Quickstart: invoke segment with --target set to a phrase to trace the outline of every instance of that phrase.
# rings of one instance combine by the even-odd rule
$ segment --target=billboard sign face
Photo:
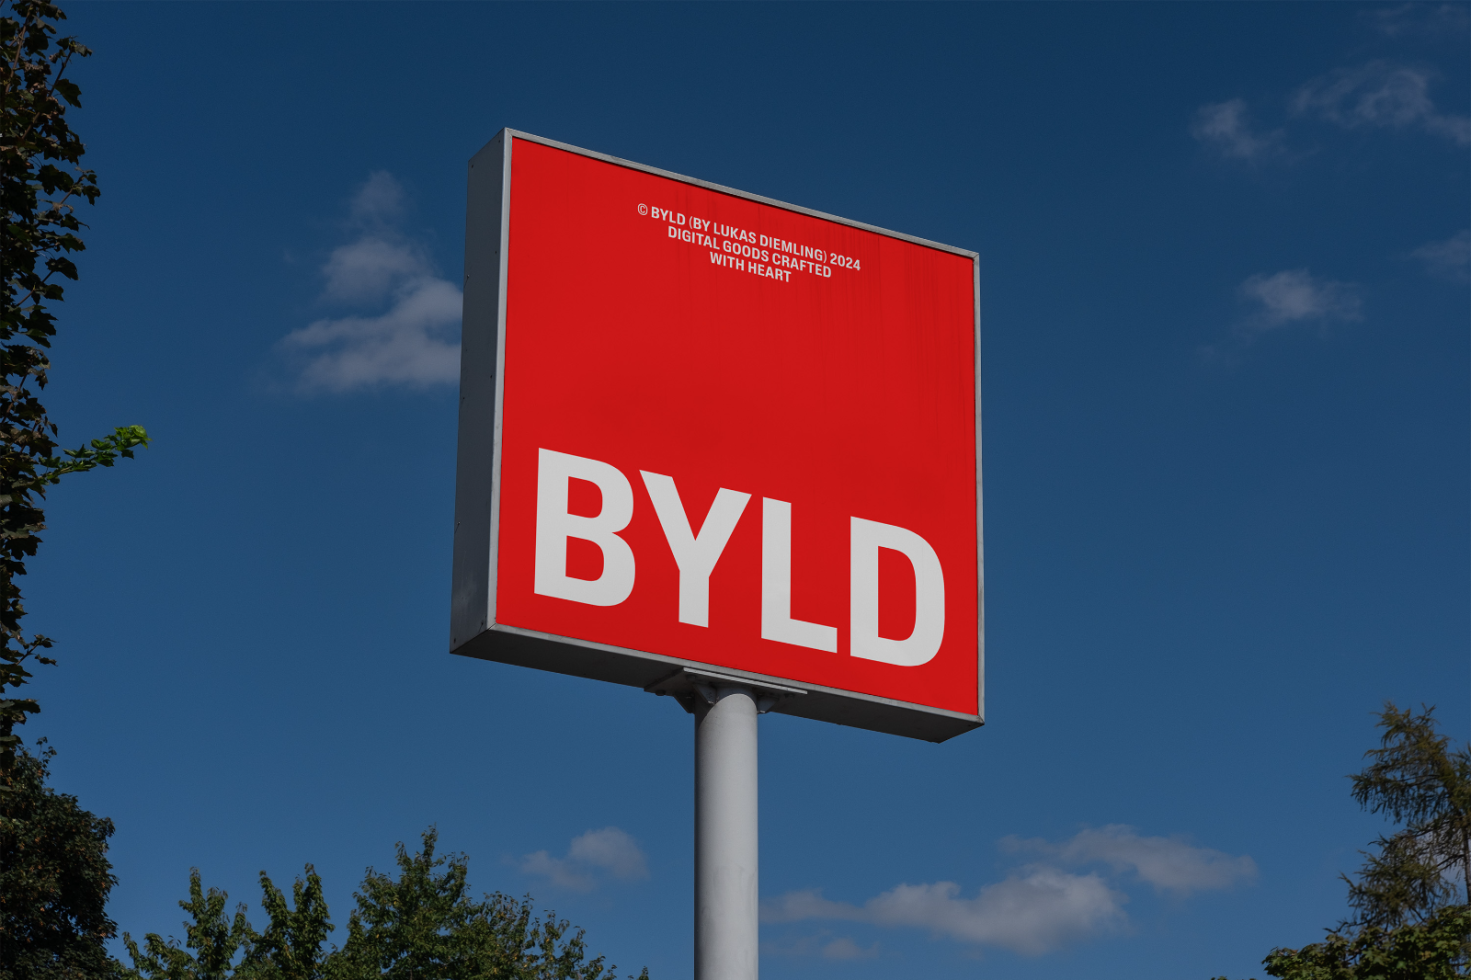
[[[451,640],[453,652],[654,689],[684,668],[805,692],[778,702],[777,711],[939,741],[982,723],[982,639],[977,255],[506,130],[472,160],[470,173]]]

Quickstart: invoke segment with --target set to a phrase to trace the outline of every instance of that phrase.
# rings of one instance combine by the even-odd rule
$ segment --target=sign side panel
[[[497,582],[500,535],[505,376],[506,364],[506,325],[509,248],[510,195],[512,177],[512,138],[507,130],[503,129],[500,160],[500,202],[496,262],[497,287],[496,300],[494,384],[494,421],[488,572],[488,588],[486,629],[492,628],[497,620]]]
[[[500,421],[498,408],[499,324],[504,306],[501,284],[506,134],[502,132],[469,161],[462,329],[460,398],[458,426],[451,616],[451,651],[467,642],[493,622],[491,605],[494,596],[493,531],[494,466]]]
[[[975,389],[975,446],[976,480],[977,584],[978,588],[977,603],[978,620],[977,629],[977,715],[983,720],[985,713],[985,618],[983,493],[981,331],[980,294],[980,261],[978,255],[973,259],[974,273],[975,359],[974,385]]]

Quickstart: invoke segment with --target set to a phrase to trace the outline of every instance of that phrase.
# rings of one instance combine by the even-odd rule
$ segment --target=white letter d
[[[920,536],[905,528],[851,517],[850,652],[852,656],[903,666],[917,666],[929,662],[939,651],[943,639],[945,620],[945,602],[943,572],[934,549]],[[916,587],[914,629],[906,640],[894,640],[878,636],[879,602],[878,552],[880,548],[898,551],[908,558],[914,570]]]

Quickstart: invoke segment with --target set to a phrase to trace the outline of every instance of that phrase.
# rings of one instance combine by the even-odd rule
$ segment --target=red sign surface
[[[465,387],[495,384],[496,460],[483,630],[506,630],[863,696],[979,719],[981,619],[975,257],[508,133],[499,149],[502,186],[495,377],[477,377],[467,285]],[[461,468],[467,450],[462,414]]]

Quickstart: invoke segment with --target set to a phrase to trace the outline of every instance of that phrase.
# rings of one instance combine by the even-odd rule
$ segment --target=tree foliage
[[[1471,905],[1445,906],[1414,923],[1392,928],[1365,926],[1350,936],[1331,931],[1323,942],[1296,949],[1276,949],[1263,961],[1268,975],[1286,980],[1453,980],[1466,977],[1466,942],[1471,933]]]
[[[535,916],[531,902],[496,893],[476,901],[468,891],[468,860],[462,855],[436,856],[437,833],[432,829],[423,834],[421,850],[411,856],[401,843],[397,848],[397,878],[369,869],[356,896],[342,947],[329,946],[326,939],[333,930],[320,879],[310,864],[294,883],[290,900],[263,871],[260,878],[268,925],[259,932],[248,922],[243,905],[228,914],[226,892],[203,888],[198,870],[191,873],[190,898],[179,905],[189,914],[183,943],[149,932],[140,945],[125,933],[124,940],[133,965],[123,972],[127,980],[615,980],[616,969],[601,957],[589,958],[582,931],[548,913],[544,920]]]
[[[149,441],[144,428],[129,425],[73,450],[58,451],[57,430],[40,399],[51,366],[46,352],[57,329],[52,306],[64,299],[62,280],[79,278],[72,255],[84,250],[75,203],[94,203],[100,193],[94,173],[79,166],[86,147],[66,123],[67,108],[80,106],[80,88],[65,74],[73,58],[91,54],[75,37],[57,37],[57,24],[66,18],[57,5],[39,0],[0,0],[0,197],[5,208],[0,243],[5,286],[0,302],[0,773],[12,766],[19,740],[13,729],[40,709],[34,698],[13,696],[30,678],[27,662],[55,663],[39,652],[51,648],[53,641],[42,635],[27,636],[20,627],[25,614],[18,578],[26,573],[25,560],[35,556],[45,524],[43,506],[46,490],[68,474],[112,465]]]
[[[1363,771],[1352,776],[1354,799],[1367,810],[1385,815],[1403,827],[1395,833],[1376,840],[1377,853],[1369,853],[1356,880],[1349,880],[1349,903],[1356,913],[1352,925],[1390,929],[1406,924],[1423,922],[1459,898],[1471,905],[1471,753],[1465,745],[1453,750],[1448,737],[1437,732],[1432,708],[1423,708],[1419,715],[1388,702],[1380,715],[1381,746],[1366,753],[1372,761]]]
[[[106,916],[105,903],[115,880],[106,854],[113,823],[80,808],[75,797],[54,792],[46,784],[51,750],[35,755],[21,750],[12,769],[2,777],[10,791],[0,797],[0,980],[98,980],[115,976],[117,966],[104,945],[115,933],[114,923]]]
[[[1365,753],[1369,763],[1360,773],[1351,775],[1353,797],[1364,809],[1385,815],[1401,827],[1394,833],[1380,836],[1355,879],[1344,876],[1354,916],[1328,933],[1323,941],[1296,949],[1278,948],[1263,960],[1268,975],[1286,980],[1445,980],[1468,977],[1471,960],[1471,753],[1466,746],[1456,748],[1437,730],[1433,707],[1423,707],[1419,715],[1388,702],[1379,714],[1380,746]],[[1465,902],[1456,905],[1464,887]]]

